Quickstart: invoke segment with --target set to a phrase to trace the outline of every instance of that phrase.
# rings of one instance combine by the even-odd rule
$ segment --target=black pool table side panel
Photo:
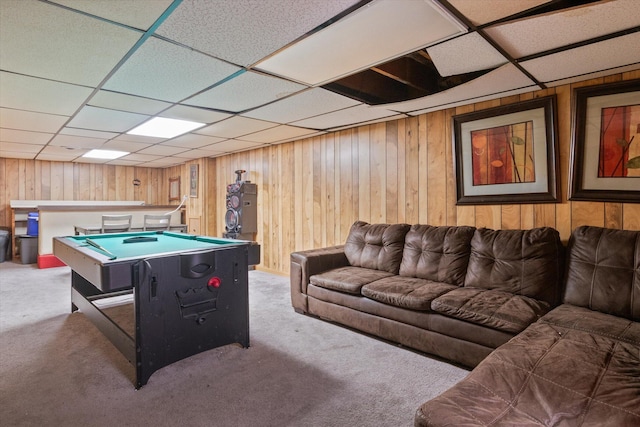
[[[139,356],[136,365],[137,388],[147,383],[151,374],[162,367],[201,352],[236,342],[245,348],[249,347],[248,274],[247,246],[234,246],[207,252],[212,258],[213,270],[201,277],[184,277],[190,274],[184,271],[185,264],[192,263],[195,267],[201,263],[200,254],[187,253],[177,256],[148,259],[137,264],[135,302],[136,318],[138,319],[136,341]],[[208,280],[213,277],[221,278],[221,284],[217,289],[208,285]]]
[[[72,312],[80,309],[129,361],[135,368],[135,387],[139,389],[146,384],[153,373],[165,366],[204,351],[229,344],[237,343],[246,348],[249,346],[248,269],[249,245],[216,248],[211,250],[144,259],[130,266],[133,285],[135,320],[135,337],[131,336],[92,302],[127,292],[104,292],[76,272],[72,270]],[[219,288],[207,286],[212,277],[220,278]]]

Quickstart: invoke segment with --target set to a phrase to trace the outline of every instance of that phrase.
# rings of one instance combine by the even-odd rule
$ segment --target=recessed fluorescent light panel
[[[116,159],[131,153],[127,152],[110,150],[103,150],[95,149],[91,150],[82,156],[86,158],[109,159]]]
[[[127,134],[137,135],[162,138],[172,138],[194,130],[205,125],[204,123],[200,123],[182,120],[158,117],[156,117],[131,130]]]

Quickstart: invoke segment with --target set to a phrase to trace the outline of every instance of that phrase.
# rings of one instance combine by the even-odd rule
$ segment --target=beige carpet
[[[295,313],[290,305],[288,278],[257,271],[249,272],[251,347],[247,349],[232,345],[204,352],[161,369],[152,375],[147,385],[137,391],[133,387],[133,368],[111,343],[80,313],[70,314],[70,270],[66,267],[39,270],[33,265],[23,265],[7,261],[0,264],[0,426],[368,426],[412,426],[415,411],[421,403],[449,388],[467,374],[465,370],[317,319]]]

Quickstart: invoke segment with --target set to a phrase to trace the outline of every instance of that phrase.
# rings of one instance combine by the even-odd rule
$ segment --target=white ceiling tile
[[[33,153],[37,153],[43,149],[42,145],[22,143],[9,142],[1,141],[0,144],[0,150],[10,152],[18,152]]]
[[[90,150],[88,149],[77,149],[69,148],[58,146],[49,146],[44,147],[38,158],[42,160],[52,160],[69,161],[74,159],[84,154]],[[46,159],[41,156],[47,156]]]
[[[429,96],[409,101],[384,105],[387,109],[403,112],[407,112],[425,109],[437,106],[441,106],[460,101],[475,102],[474,100],[479,97],[491,94],[498,94],[515,89],[528,88],[534,91],[538,86],[533,86],[534,82],[512,64],[507,64],[469,82]]]
[[[67,135],[63,135],[59,134],[50,142],[50,146],[56,146],[76,148],[86,149],[90,149],[99,148],[104,144],[105,140],[101,139],[90,138],[84,137]]]
[[[56,133],[64,124],[69,118],[65,116],[55,115],[10,109],[4,108],[0,108],[0,127],[5,128],[41,132]]]
[[[98,131],[83,129],[72,128],[68,127],[64,127],[60,132],[60,134],[79,136],[83,136],[85,137],[103,139],[105,140],[117,137],[119,135],[118,133]]]
[[[149,38],[131,57],[105,84],[103,88],[115,91],[143,96],[166,101],[177,102],[220,81],[239,70],[239,68],[189,49],[155,38]]]
[[[182,105],[175,105],[175,106],[167,110],[160,114],[161,117],[186,120],[202,123],[212,123],[231,117],[231,114],[199,108]]]
[[[147,120],[149,116],[89,106],[85,106],[68,124],[68,126],[93,130],[117,132],[124,132],[129,130]]]
[[[0,106],[37,112],[70,116],[81,107],[92,92],[91,88],[36,78],[5,72],[0,72]]]
[[[111,160],[106,160],[105,163],[109,165],[128,166],[145,166],[147,165],[143,162],[137,161],[125,160],[121,158],[117,158],[119,159]],[[80,159],[76,160],[80,162]],[[86,158],[81,158],[84,159]]]
[[[136,152],[151,146],[153,144],[119,140],[112,140],[105,143],[102,147],[104,149],[120,151],[131,152]]]
[[[240,137],[243,141],[247,141],[263,143],[275,143],[296,138],[300,138],[318,134],[318,131],[314,129],[308,129],[300,127],[283,125]]]
[[[167,156],[160,159],[147,162],[143,165],[146,167],[162,168],[181,164],[185,163],[185,160],[181,158]]]
[[[426,49],[428,53],[441,76],[449,76],[494,68],[504,64],[509,61],[492,46],[480,35],[476,32],[473,32]]]
[[[54,134],[48,133],[34,132],[19,130],[0,128],[0,141],[5,142],[28,143],[30,144],[43,145],[47,144]]]
[[[543,82],[549,82],[627,65],[640,63],[640,31],[631,34],[576,48],[566,51],[526,61],[521,62],[522,67],[532,74],[537,79]]]
[[[84,163],[103,164],[109,162],[109,159],[96,158],[88,157],[78,157],[73,160],[73,162],[80,163]]]
[[[266,129],[279,125],[276,123],[253,119],[240,116],[234,116],[234,117],[197,130],[197,133],[226,138],[234,138]]]
[[[497,94],[491,94],[474,98],[472,102],[481,102],[514,95],[531,92],[538,89],[537,85],[507,91]],[[416,116],[427,113],[453,107],[468,105],[470,101],[465,99],[461,101],[456,101],[445,104],[441,104],[420,110],[410,111],[412,112],[406,113],[411,116]]]
[[[360,104],[360,102],[324,89],[318,88],[309,90],[242,114],[242,116],[276,122],[285,123],[291,122],[342,109]]]
[[[268,55],[305,34],[349,7],[356,4],[359,0],[306,0],[286,1],[226,0],[188,0],[183,2],[159,28],[157,33],[168,38],[193,47],[201,51],[242,66],[247,66]]]
[[[518,58],[553,49],[634,27],[640,26],[640,16],[637,0],[618,0],[614,1],[594,3],[561,11],[510,22],[485,29],[487,34],[493,38],[513,57]]]
[[[398,114],[390,116],[386,116],[382,118],[378,119],[371,120],[359,123],[358,127],[361,126],[389,121],[394,120],[398,120],[403,119],[409,117],[409,115],[402,113],[403,114]],[[339,126],[327,129],[324,133],[344,130],[354,128],[350,124],[345,126]]]
[[[87,104],[93,106],[148,115],[153,115],[168,108],[173,104],[166,102],[130,95],[101,90],[92,97]]]
[[[160,159],[163,157],[159,155],[144,154],[134,153],[133,154],[129,154],[119,158],[120,159],[128,161],[143,162],[151,161],[155,160]]]
[[[140,37],[140,33],[123,27],[111,24],[70,11],[57,6],[33,0],[0,1],[0,38],[2,45],[0,52],[0,62],[4,70],[66,82],[91,86],[99,84],[133,46]]]
[[[263,144],[259,142],[248,141],[234,140],[226,140],[226,141],[212,145],[207,147],[203,147],[204,150],[216,151],[221,152],[232,152],[246,149],[255,148]]]
[[[397,111],[390,111],[384,108],[376,107],[372,107],[365,105],[359,105],[342,110],[298,121],[293,123],[294,125],[318,129],[328,129],[356,123],[361,123],[379,119],[396,115]]]
[[[553,81],[551,82],[546,82],[547,87],[552,87],[567,84],[584,81],[585,80],[609,76],[613,74],[624,73],[632,71],[636,71],[640,70],[640,64],[634,64],[620,67],[612,68],[605,70],[567,78]]]
[[[10,158],[23,159],[27,159],[31,160],[36,158],[36,154],[22,151],[8,151],[2,150],[0,147],[0,158]]]
[[[69,162],[74,160],[77,156],[73,155],[63,155],[44,153],[39,153],[35,158],[36,160],[45,161],[46,161]]]
[[[224,140],[224,138],[213,137],[209,136],[191,133],[169,140],[160,144],[167,145],[177,147],[192,148],[198,148],[215,143],[220,142]]]
[[[188,150],[188,148],[175,147],[171,146],[157,144],[138,151],[141,154],[148,154],[166,156],[171,156]]]
[[[190,150],[185,152],[174,155],[174,157],[186,159],[197,159],[201,158],[208,157],[214,154],[225,154],[225,152],[223,151],[211,150],[196,149]]]
[[[305,86],[278,78],[252,72],[245,72],[205,92],[187,100],[183,103],[235,112],[239,112],[247,109],[256,107],[305,89]]]
[[[135,135],[123,133],[112,140],[118,142],[128,142],[141,143],[149,145],[155,144],[163,141],[168,138],[163,138],[151,137],[139,135]]]
[[[144,0],[146,1],[134,0],[102,1],[72,0],[52,0],[56,3],[116,22],[146,31],[162,14],[171,4],[173,0]]]
[[[80,149],[58,146],[49,145],[43,148],[43,153],[60,155],[69,155],[78,156],[83,154],[89,151],[88,149]]]
[[[256,68],[311,85],[319,85],[387,61],[466,32],[466,29],[440,7],[431,1],[399,0],[379,0],[369,4],[337,22],[258,63]]]
[[[551,0],[483,0],[479,1],[467,0],[449,0],[449,3],[455,7],[460,12],[464,15],[475,25],[480,25],[492,22],[549,2]]]

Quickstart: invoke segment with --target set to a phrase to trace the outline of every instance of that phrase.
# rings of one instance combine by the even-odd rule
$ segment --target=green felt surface
[[[182,233],[175,233],[165,232],[161,234],[152,231],[150,232],[124,233],[100,234],[96,235],[73,236],[66,237],[73,240],[80,245],[85,245],[89,248],[104,255],[110,255],[90,245],[85,240],[89,238],[112,254],[119,258],[142,257],[162,253],[203,249],[210,249],[234,243],[226,240],[195,236]],[[149,242],[123,243],[125,239],[139,236],[157,237],[157,241]]]

